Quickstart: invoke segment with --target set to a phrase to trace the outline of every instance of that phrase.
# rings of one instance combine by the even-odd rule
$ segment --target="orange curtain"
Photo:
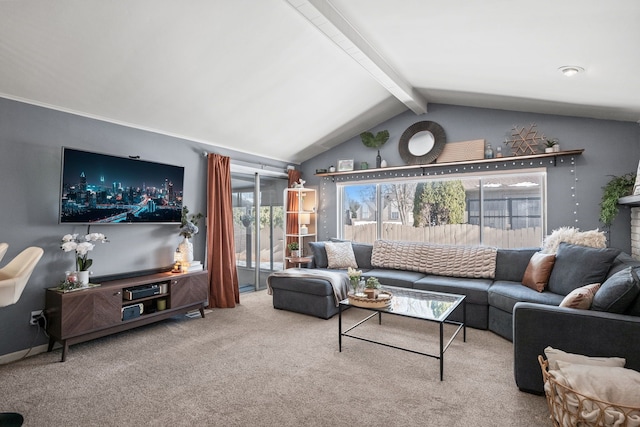
[[[289,197],[287,202],[286,227],[286,235],[298,234],[299,228],[297,212],[299,208],[298,203],[298,199],[294,197]],[[294,183],[298,182],[301,177],[301,171],[289,169],[288,172],[288,187],[292,188]],[[298,240],[295,236],[287,236],[284,250],[287,251],[286,245],[294,241]],[[288,268],[293,265],[287,261],[285,267]]]
[[[209,271],[209,307],[226,308],[232,308],[239,303],[239,287],[236,266],[233,219],[230,164],[230,158],[216,154],[208,154],[207,241],[207,264]]]

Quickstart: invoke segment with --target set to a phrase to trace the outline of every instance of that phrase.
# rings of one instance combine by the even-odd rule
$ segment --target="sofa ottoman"
[[[273,297],[273,308],[291,311],[318,317],[324,319],[328,319],[338,313],[335,300],[333,287],[327,280],[321,279],[298,277],[279,277],[271,276],[269,279],[270,287]]]

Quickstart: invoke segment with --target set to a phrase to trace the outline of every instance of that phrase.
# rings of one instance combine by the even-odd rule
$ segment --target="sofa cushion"
[[[496,281],[490,287],[488,293],[488,299],[489,305],[497,308],[505,312],[512,313],[514,305],[519,302],[528,302],[558,306],[562,301],[564,296],[552,293],[547,291],[543,292],[538,292],[521,284],[520,282],[502,281]]]
[[[564,242],[572,244],[597,248],[606,248],[606,236],[604,232],[597,229],[585,231],[581,231],[577,228],[573,227],[560,227],[560,228],[553,230],[552,233],[544,238],[542,250],[543,253],[556,253],[560,243]]]
[[[423,273],[457,277],[493,278],[495,274],[496,255],[497,251],[495,248],[476,246],[439,245],[420,242],[406,242],[378,240],[374,243],[372,255],[372,266],[376,268],[393,269],[422,272]]]
[[[581,309],[585,310],[590,309],[595,294],[598,290],[602,284],[596,283],[588,285],[575,289],[568,294],[563,300],[560,305],[560,307],[565,307]]]
[[[313,257],[316,268],[328,268],[328,261],[326,252],[325,247],[325,242],[309,242],[309,246]]]
[[[499,280],[519,282],[521,281],[529,262],[534,253],[538,252],[539,248],[506,249],[501,249],[497,249],[496,263],[495,280]]]
[[[565,296],[574,289],[583,286],[594,283],[603,283],[606,276],[614,260],[621,251],[611,248],[594,248],[570,244],[563,242],[559,244],[555,263],[548,284],[548,291]]]
[[[558,370],[558,361],[569,363],[591,366],[612,367],[624,367],[626,363],[625,358],[615,357],[590,357],[585,355],[570,353],[549,346],[544,349],[545,356],[548,360],[549,366],[549,370]]]
[[[526,269],[522,280],[522,284],[530,288],[539,292],[543,291],[547,284],[555,262],[555,254],[544,254],[539,252],[534,254],[533,254]]]
[[[564,384],[582,394],[598,400],[636,408],[640,407],[640,372],[630,369],[619,367],[588,366],[558,361],[561,377],[557,379],[560,384]],[[625,420],[625,413],[620,409],[615,410],[611,405],[604,412],[609,416],[616,414],[621,420]],[[629,420],[637,418],[630,414]],[[618,423],[612,423],[603,425],[613,425]],[[595,416],[591,419],[596,421]],[[634,411],[636,415],[639,411]],[[615,415],[611,419],[615,419]]]
[[[392,286],[409,288],[413,288],[414,282],[426,276],[422,273],[409,271],[386,269],[377,269],[375,268],[366,272],[363,271],[363,278],[377,277],[381,285],[386,286]]]
[[[328,268],[341,269],[346,269],[349,267],[356,268],[358,267],[352,246],[350,242],[327,242],[325,245],[325,249],[328,261]]]
[[[364,243],[351,242],[354,254],[356,260],[357,268],[362,269],[371,269],[371,256],[373,248],[373,245]],[[315,267],[318,268],[328,268],[328,260],[325,247],[325,241],[318,242],[309,242],[310,251],[314,259]],[[346,242],[335,239],[331,239],[331,242]]]
[[[607,279],[609,278],[618,272],[630,266],[636,267],[640,267],[640,261],[637,260],[630,255],[622,251],[615,259],[607,275]]]
[[[622,314],[630,307],[640,292],[640,281],[634,267],[627,267],[609,278],[602,285],[594,297],[592,307],[594,310],[610,312]]]
[[[373,248],[372,244],[361,243],[351,242],[356,261],[359,269],[369,269],[373,268],[371,264],[371,260]]]
[[[416,289],[437,292],[441,292],[466,295],[466,299],[467,303],[471,304],[488,305],[488,296],[487,292],[493,281],[489,279],[459,278],[432,275],[429,275],[416,281],[413,286]]]

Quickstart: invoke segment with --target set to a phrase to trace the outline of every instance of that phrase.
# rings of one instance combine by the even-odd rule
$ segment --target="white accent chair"
[[[43,249],[38,247],[28,247],[20,253],[2,268],[0,270],[0,307],[4,307],[16,303],[19,299],[30,277],[43,254]],[[24,420],[22,414],[11,412],[0,413],[0,426],[21,426]],[[0,261],[6,252],[8,247],[7,243],[0,243]]]
[[[36,247],[29,247],[24,250],[0,269],[0,307],[4,307],[16,303],[19,299],[31,275],[44,252],[42,248]],[[0,253],[3,249],[0,245]],[[7,248],[4,248],[5,253]]]

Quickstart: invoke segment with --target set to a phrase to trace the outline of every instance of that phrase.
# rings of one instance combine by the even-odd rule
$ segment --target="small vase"
[[[77,279],[79,284],[83,287],[87,287],[89,283],[89,271],[84,270],[86,271],[78,271],[77,274]]]
[[[182,262],[186,263],[190,263],[194,260],[193,251],[193,245],[187,237],[184,237],[183,241],[180,243],[178,247],[182,256]]]

